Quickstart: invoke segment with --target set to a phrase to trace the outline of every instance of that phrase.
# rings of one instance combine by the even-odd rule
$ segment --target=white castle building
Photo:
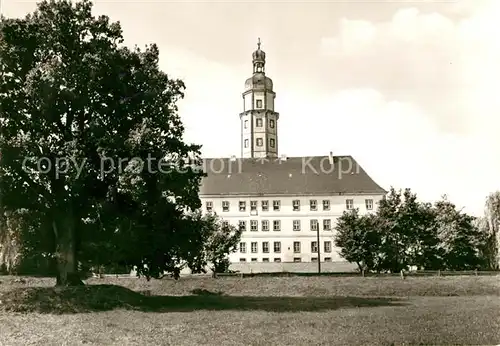
[[[241,157],[203,159],[207,176],[203,179],[200,194],[204,211],[215,212],[227,222],[244,229],[238,251],[230,255],[233,269],[244,271],[259,271],[289,263],[289,267],[299,266],[316,261],[338,263],[343,262],[334,246],[333,238],[336,220],[346,210],[358,207],[361,213],[373,211],[379,201],[387,192],[373,181],[352,156],[337,156],[287,157],[279,154],[278,128],[279,116],[274,107],[275,94],[272,81],[265,73],[266,54],[261,50],[259,41],[258,48],[253,54],[253,75],[246,80],[243,95],[243,110],[240,114],[241,124]]]

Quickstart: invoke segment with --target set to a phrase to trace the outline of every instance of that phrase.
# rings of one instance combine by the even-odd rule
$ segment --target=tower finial
[[[257,46],[258,44],[258,49],[260,49],[261,41],[260,40],[260,36],[258,39],[258,43]]]

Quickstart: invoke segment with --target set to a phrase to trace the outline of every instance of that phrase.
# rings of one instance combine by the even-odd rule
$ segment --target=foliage
[[[158,68],[159,52],[155,44],[142,49],[124,47],[121,27],[104,16],[93,17],[91,1],[85,0],[75,4],[68,0],[58,1],[50,0],[39,3],[36,11],[22,19],[2,19],[0,35],[0,114],[1,128],[0,147],[2,155],[0,174],[3,209],[12,212],[26,210],[22,235],[23,252],[46,253],[57,262],[58,285],[79,284],[78,262],[99,264],[117,262],[138,267],[139,274],[157,278],[165,271],[174,271],[183,256],[193,254],[190,238],[194,231],[184,213],[200,207],[198,188],[203,173],[199,169],[199,146],[184,143],[182,138],[184,129],[177,113],[176,102],[183,97],[184,83],[171,79]]]
[[[419,202],[416,195],[408,189],[399,192],[392,187],[390,191],[381,201],[375,214],[359,215],[358,210],[345,212],[339,219],[336,229],[335,244],[341,248],[340,255],[348,261],[357,263],[360,269],[379,272],[384,271],[396,272],[414,267],[421,269],[465,270],[485,267],[485,232],[478,228],[474,218],[457,210],[455,206],[445,198],[434,205]]]
[[[22,211],[18,211],[13,213],[0,213],[0,273],[6,274],[10,273],[14,273],[16,268],[19,264],[20,237],[19,232],[23,227],[23,219],[21,215]]]
[[[474,225],[474,218],[457,210],[454,204],[445,199],[437,202],[435,206],[436,210],[436,222],[440,244],[440,248],[444,254],[443,259],[445,268],[452,270],[464,270],[475,269],[484,266],[483,259],[479,257],[480,253],[479,249],[482,245],[483,240],[483,235],[479,229]]]
[[[214,213],[202,214],[201,211],[196,211],[189,216],[194,225],[193,229],[197,230],[190,240],[198,245],[198,250],[194,252],[195,256],[188,258],[188,265],[194,273],[206,272],[204,268],[209,265],[214,274],[219,273],[228,272],[230,263],[227,255],[236,250],[241,238],[242,230],[231,225],[225,222]]]
[[[379,227],[378,220],[374,215],[360,216],[358,209],[354,209],[345,213],[339,218],[336,229],[337,233],[335,240],[335,245],[341,249],[340,255],[348,261],[357,264],[360,271],[378,268],[381,254],[381,237],[379,233]]]

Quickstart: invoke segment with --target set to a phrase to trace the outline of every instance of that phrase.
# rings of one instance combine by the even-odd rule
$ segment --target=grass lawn
[[[54,281],[50,279],[29,279],[24,283],[15,283],[13,277],[0,277],[0,345],[80,345],[352,345],[431,344],[500,345],[500,276],[479,277],[423,277],[402,279],[393,277],[381,278],[296,277],[282,278],[261,277],[247,278],[182,278],[178,281],[168,279],[148,282],[142,279],[128,278],[89,279],[86,287],[62,290],[53,288]],[[145,296],[133,291],[149,290],[152,296]]]

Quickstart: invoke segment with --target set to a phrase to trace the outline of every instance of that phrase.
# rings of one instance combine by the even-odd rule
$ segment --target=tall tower
[[[273,81],[265,75],[265,52],[260,49],[260,38],[259,38],[256,51],[252,53],[253,71],[253,76],[247,79],[245,83],[245,89],[243,93],[243,111],[240,115],[241,125],[241,157],[248,158],[278,157],[278,133],[277,129],[279,114],[274,111],[274,100],[276,95],[273,90]]]

